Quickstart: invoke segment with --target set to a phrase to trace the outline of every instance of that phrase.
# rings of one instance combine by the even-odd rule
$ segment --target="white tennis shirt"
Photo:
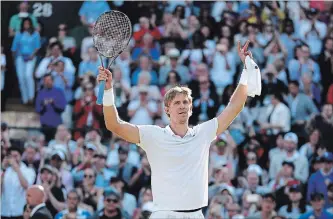
[[[155,210],[188,210],[200,208],[208,205],[208,172],[209,150],[211,142],[215,139],[218,126],[217,118],[208,121],[189,129],[185,136],[182,138],[173,133],[169,126],[165,128],[149,125],[139,125],[140,141],[140,145],[145,151],[152,170],[151,183],[152,187],[153,199],[155,206]]]

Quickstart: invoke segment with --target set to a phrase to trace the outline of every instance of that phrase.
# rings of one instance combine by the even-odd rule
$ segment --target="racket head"
[[[127,15],[119,11],[113,10],[104,13],[100,15],[95,24],[93,30],[93,39],[94,45],[100,55],[109,58],[113,58],[117,57],[120,53],[126,49],[130,41],[132,34],[132,25],[130,20]]]

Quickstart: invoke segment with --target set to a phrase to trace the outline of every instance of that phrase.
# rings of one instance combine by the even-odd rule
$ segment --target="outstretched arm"
[[[97,77],[97,81],[106,80],[105,90],[103,100],[103,107],[105,123],[107,129],[120,137],[126,141],[137,144],[140,143],[139,131],[138,127],[132,124],[126,122],[120,119],[116,108],[114,104],[114,97],[112,83],[112,75],[110,71],[101,67],[99,69],[99,74]]]
[[[248,94],[248,87],[247,85],[248,73],[245,69],[242,74],[240,80],[240,82],[232,96],[228,105],[227,106],[217,118],[218,120],[218,126],[217,133],[215,134],[219,135],[225,131],[231,123],[241,111],[243,108],[247,98]],[[250,42],[251,41],[247,41],[243,48],[241,48],[240,43],[239,41],[238,44],[238,53],[241,59],[245,66],[245,58],[249,55],[252,59],[252,55],[251,52],[247,51],[248,46]]]

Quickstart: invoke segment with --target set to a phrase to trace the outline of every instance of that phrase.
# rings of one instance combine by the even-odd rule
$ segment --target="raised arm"
[[[110,71],[101,67],[99,69],[99,73],[97,77],[97,81],[106,80],[105,90],[104,94],[103,103],[104,118],[105,120],[106,128],[123,139],[129,142],[137,144],[140,143],[139,131],[138,127],[132,124],[126,122],[120,119],[116,108],[114,104],[114,97],[112,83],[112,75]]]
[[[218,120],[218,126],[217,133],[215,134],[219,135],[225,131],[231,123],[241,111],[243,108],[247,98],[248,94],[248,88],[247,84],[248,78],[248,73],[246,70],[242,73],[239,84],[236,89],[232,96],[228,105],[227,106],[217,118]],[[246,56],[250,56],[252,59],[252,55],[247,49],[250,42],[251,41],[247,41],[243,48],[241,48],[240,43],[239,41],[238,44],[238,53],[241,59],[245,66],[245,60]],[[255,77],[255,75],[251,75],[251,77]]]

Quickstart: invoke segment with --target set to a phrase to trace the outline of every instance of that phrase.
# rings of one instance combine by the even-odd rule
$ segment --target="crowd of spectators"
[[[10,129],[2,122],[1,133],[1,214],[2,218],[28,218],[31,210],[24,199],[26,189],[33,184],[42,185],[47,195],[46,206],[56,219],[117,218],[145,219],[153,210],[153,194],[150,186],[151,170],[145,152],[139,147],[122,140],[105,129],[102,106],[96,104],[97,85],[95,77],[101,64],[91,34],[94,23],[100,14],[111,9],[121,10],[124,5],[130,5],[132,12],[140,11],[140,15],[134,18],[129,13],[133,26],[133,37],[128,48],[115,61],[112,67],[116,105],[121,118],[134,124],[153,124],[164,127],[170,122],[164,111],[163,96],[167,90],[178,84],[185,85],[193,90],[193,114],[190,119],[190,126],[212,119],[225,108],[236,86],[243,66],[235,48],[239,40],[243,45],[248,38],[251,42],[249,48],[262,73],[262,93],[260,97],[249,98],[243,110],[232,123],[227,131],[213,141],[210,148],[209,175],[209,204],[203,211],[206,218],[229,219],[252,218],[276,219],[289,218],[333,218],[333,25],[333,4],[329,2],[303,1],[286,2],[282,1],[264,2],[255,1],[205,2],[182,1],[128,2],[84,1],[78,13],[83,26],[88,31],[86,36],[72,36],[66,23],[59,23],[57,36],[47,38],[41,34],[41,24],[29,11],[28,2],[19,3],[19,12],[10,18],[9,33],[12,38],[11,50],[14,56],[1,54],[1,91],[6,75],[6,59],[14,59],[22,103],[33,105],[40,116],[41,132],[29,131],[26,138],[14,141],[9,137]]]

